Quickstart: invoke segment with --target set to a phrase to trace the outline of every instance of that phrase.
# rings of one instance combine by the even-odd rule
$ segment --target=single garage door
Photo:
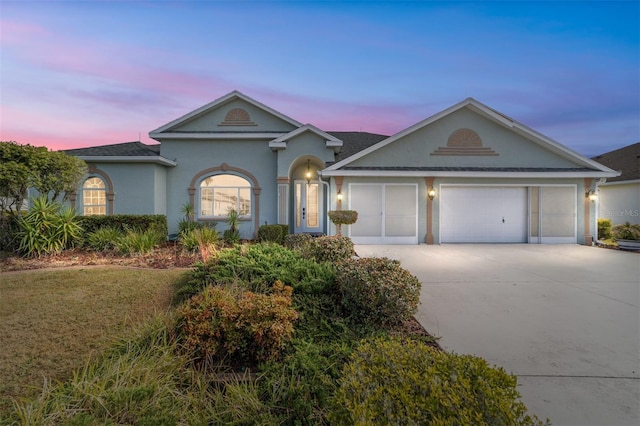
[[[446,186],[442,186],[440,200],[440,239],[442,243],[527,243],[527,187]]]
[[[418,244],[417,216],[418,212],[417,195],[417,184],[349,184],[349,208],[358,212],[358,219],[355,224],[349,226],[349,236],[355,244]]]

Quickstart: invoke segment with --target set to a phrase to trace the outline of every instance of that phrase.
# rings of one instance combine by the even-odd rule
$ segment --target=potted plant
[[[341,237],[341,225],[349,225],[354,223],[357,221],[358,215],[357,211],[351,210],[333,210],[328,212],[328,215],[333,224],[336,225],[337,231],[337,235]]]
[[[613,233],[619,248],[629,250],[640,250],[640,225],[638,224],[633,225],[628,222],[624,224],[614,226]]]

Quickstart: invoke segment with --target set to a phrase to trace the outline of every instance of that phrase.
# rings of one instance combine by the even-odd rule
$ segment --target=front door
[[[312,181],[309,183],[303,180],[294,182],[294,203],[295,207],[294,228],[294,233],[319,233],[323,231],[322,196],[322,185],[317,181]]]

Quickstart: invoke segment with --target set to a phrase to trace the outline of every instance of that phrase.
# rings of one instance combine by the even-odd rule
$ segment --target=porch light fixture
[[[586,198],[587,198],[592,202],[594,202],[598,200],[598,195],[596,191],[591,189],[586,194]]]
[[[307,159],[307,167],[305,177],[306,180],[308,185],[310,184],[311,178],[310,161],[310,159]]]
[[[340,189],[337,193],[337,199],[338,201],[342,201],[343,199],[343,195]]]
[[[428,190],[427,195],[429,199],[429,200],[433,200],[436,196],[436,191],[434,187],[430,187]]]

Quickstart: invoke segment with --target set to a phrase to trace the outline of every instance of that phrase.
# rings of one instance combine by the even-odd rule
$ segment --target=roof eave
[[[326,177],[338,176],[351,177],[463,177],[486,178],[592,178],[613,177],[618,176],[616,172],[611,173],[599,171],[584,172],[524,172],[502,171],[428,171],[366,170],[329,170],[328,168],[320,172],[321,176]]]
[[[78,156],[76,157],[87,162],[101,162],[140,163],[154,163],[166,166],[170,166],[173,167],[177,165],[177,161],[173,161],[161,156]]]

